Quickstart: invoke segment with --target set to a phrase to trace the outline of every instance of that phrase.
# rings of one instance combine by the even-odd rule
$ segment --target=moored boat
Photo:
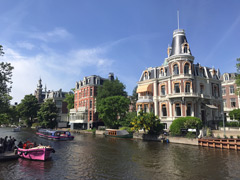
[[[53,140],[73,140],[74,138],[69,131],[53,130],[43,129],[39,129],[38,132],[35,133],[41,137]]]
[[[28,142],[23,145],[23,148],[19,148],[18,147],[17,152],[19,156],[19,157],[32,160],[38,160],[43,161],[47,160],[50,156],[51,153],[55,153],[55,151],[52,147],[48,146],[44,146],[40,145],[36,147],[34,147],[34,144],[28,141]]]
[[[21,127],[17,127],[13,129],[13,132],[20,132],[21,131]]]
[[[111,129],[106,129],[105,136],[111,137],[124,138],[133,138],[133,134],[127,133],[129,132],[125,130]]]

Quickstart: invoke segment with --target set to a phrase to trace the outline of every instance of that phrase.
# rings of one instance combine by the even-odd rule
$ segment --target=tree
[[[6,109],[8,109],[10,104],[10,100],[12,99],[10,95],[8,94],[11,92],[11,88],[12,80],[11,82],[12,72],[13,68],[10,63],[6,63],[2,62],[0,64],[0,113],[2,113],[6,111]],[[0,44],[0,55],[3,55],[2,47]]]
[[[31,126],[34,121],[35,120],[33,119],[37,117],[37,113],[39,109],[39,106],[37,98],[31,94],[29,95],[25,95],[24,99],[22,99],[20,104],[18,105],[17,106],[17,110],[20,116],[20,117],[24,119],[28,127],[32,127]]]
[[[230,110],[229,115],[231,119],[238,120],[240,123],[240,109],[235,109],[231,111]]]
[[[107,127],[114,128],[118,128],[123,120],[129,107],[130,100],[127,98],[123,96],[109,96],[111,97],[107,97],[101,100],[101,102],[98,107],[99,116]]]
[[[4,54],[3,50],[3,46],[1,44],[0,47],[0,56],[3,56]]]
[[[144,129],[144,133],[146,130],[148,134],[160,134],[164,127],[161,123],[158,117],[153,114],[155,113],[145,113],[141,110],[138,115],[138,116],[135,117],[131,123],[133,125],[132,130],[137,131],[141,130],[139,129]]]
[[[134,90],[133,88],[132,96],[130,97],[133,108],[132,111],[135,112],[136,112],[136,103],[138,99],[138,95],[137,90],[138,86],[135,86]]]
[[[97,107],[97,111],[99,115],[99,118],[103,121],[105,125],[111,128],[116,128],[120,126],[120,122],[124,120],[125,115],[128,110],[130,102],[131,101],[127,98],[127,94],[125,90],[125,86],[117,79],[111,81],[110,80],[106,80],[103,84],[102,86],[98,87],[97,98],[96,97],[97,103],[96,101]]]
[[[120,123],[121,126],[126,127],[132,127],[132,124],[131,123],[136,116],[137,116],[137,112],[127,112],[125,117]]]
[[[52,128],[56,127],[57,123],[58,110],[55,104],[52,99],[47,99],[47,101],[41,104],[41,106],[39,112],[37,113],[37,117],[39,122],[42,127],[48,128]]]
[[[67,95],[66,93],[65,97],[64,102],[67,102],[67,108],[70,113],[70,109],[73,109],[74,107],[74,93],[75,89],[74,88],[72,89],[71,90]]]

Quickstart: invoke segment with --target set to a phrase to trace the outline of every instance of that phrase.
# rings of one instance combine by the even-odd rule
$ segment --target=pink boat
[[[55,151],[52,147],[48,146],[39,146],[35,147],[31,146],[33,145],[32,143],[28,143],[27,146],[28,148],[29,146],[32,147],[27,149],[25,148],[18,148],[18,155],[22,158],[33,160],[38,160],[43,161],[47,160],[50,156],[50,155],[52,152],[55,153]]]

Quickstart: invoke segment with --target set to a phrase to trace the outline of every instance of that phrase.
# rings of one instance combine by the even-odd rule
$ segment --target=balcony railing
[[[141,96],[137,98],[140,100],[141,99],[149,99],[153,100],[153,96]]]

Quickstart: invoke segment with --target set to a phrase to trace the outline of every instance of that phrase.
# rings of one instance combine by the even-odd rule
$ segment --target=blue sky
[[[107,77],[109,72],[113,72],[126,86],[126,90],[130,96],[141,75],[142,71],[148,67],[161,66],[167,56],[167,47],[171,44],[173,31],[177,28],[177,9],[180,13],[180,28],[185,30],[192,54],[195,58],[195,63],[199,63],[204,66],[219,68],[221,73],[230,72],[235,72],[236,58],[240,57],[240,17],[240,0],[167,0],[92,0],[24,0],[18,1],[10,0],[6,1],[0,0],[0,44],[4,47],[5,55],[1,60],[11,62],[14,67],[12,92],[13,102],[19,102],[27,94],[33,93],[41,76],[44,85],[46,84],[48,90],[57,90],[61,89],[68,91],[75,86],[76,81],[82,80],[84,76],[97,75]]]

